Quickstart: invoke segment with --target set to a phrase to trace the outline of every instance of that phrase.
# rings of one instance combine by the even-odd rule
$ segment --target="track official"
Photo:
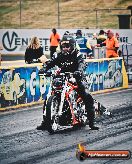
[[[50,36],[50,58],[52,58],[54,53],[55,51],[56,53],[56,48],[58,47],[60,39],[60,35],[58,34],[56,29],[54,27],[52,30],[52,34]]]
[[[105,33],[107,33],[107,38],[103,43],[99,44],[96,45],[99,46],[106,46],[106,58],[108,58],[119,57],[118,52],[117,52],[119,47],[119,43],[117,39],[114,35],[114,33],[110,30],[109,30]]]

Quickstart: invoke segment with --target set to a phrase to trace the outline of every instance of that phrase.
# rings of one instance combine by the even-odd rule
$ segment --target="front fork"
[[[69,104],[70,109],[72,117],[72,125],[78,124],[79,123],[76,119],[74,112],[73,106],[69,99],[67,97],[67,100]]]
[[[66,94],[67,85],[67,81],[65,81],[64,88],[61,94],[61,98],[60,101],[61,99],[59,107],[58,114],[60,117],[62,115],[63,105],[64,107],[64,102]]]
[[[44,101],[43,110],[43,121],[45,119],[46,115],[46,109],[47,97],[46,98]]]
[[[65,81],[64,88],[60,96],[61,99],[59,100],[61,100],[60,103],[58,112],[58,116],[61,116],[63,112],[64,103],[65,99],[66,98],[69,104],[70,109],[72,117],[72,124],[74,125],[78,123],[78,121],[76,119],[74,112],[73,106],[69,99],[69,97],[66,93],[67,89],[67,81]],[[46,106],[48,98],[52,95],[50,91],[49,93],[51,94],[48,94],[44,102],[43,111],[43,120],[45,118],[46,114]]]

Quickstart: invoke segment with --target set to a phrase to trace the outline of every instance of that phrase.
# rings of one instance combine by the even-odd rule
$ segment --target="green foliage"
[[[131,2],[132,4],[132,0],[119,0],[118,5],[125,4],[123,3]]]
[[[0,6],[0,14],[2,15],[7,14],[13,12],[15,12],[19,10],[19,6],[14,7],[10,6],[6,7],[4,6]]]

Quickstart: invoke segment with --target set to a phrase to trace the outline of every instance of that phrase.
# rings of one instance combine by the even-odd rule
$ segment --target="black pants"
[[[89,125],[92,126],[93,126],[94,122],[95,115],[94,106],[94,100],[90,94],[86,92],[86,91],[85,87],[81,81],[81,80],[76,79],[78,86],[78,92],[82,99],[85,105],[87,112],[87,116],[89,121]]]
[[[57,46],[50,46],[50,58],[52,58],[54,53],[56,52],[56,50]]]

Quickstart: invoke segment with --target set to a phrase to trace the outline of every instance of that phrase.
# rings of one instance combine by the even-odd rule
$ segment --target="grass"
[[[126,2],[130,3],[128,2],[132,3],[132,1],[130,0],[120,0],[118,3],[118,5],[128,3]]]
[[[127,7],[131,5],[131,0],[93,0],[59,0],[60,12],[60,28],[96,28],[96,13],[94,9],[97,8],[101,9],[118,8],[122,8],[126,9]],[[49,28],[58,27],[58,5],[57,0],[21,0],[21,22],[22,28]],[[19,0],[13,0],[15,1],[7,0],[0,0],[0,28],[19,28],[20,26],[20,4]],[[126,10],[110,11],[101,10],[97,12],[98,16],[98,28],[118,28],[118,20],[116,15],[121,14],[130,14],[130,11]],[[86,11],[80,11],[82,10],[88,10]],[[73,12],[68,12],[69,10]]]

